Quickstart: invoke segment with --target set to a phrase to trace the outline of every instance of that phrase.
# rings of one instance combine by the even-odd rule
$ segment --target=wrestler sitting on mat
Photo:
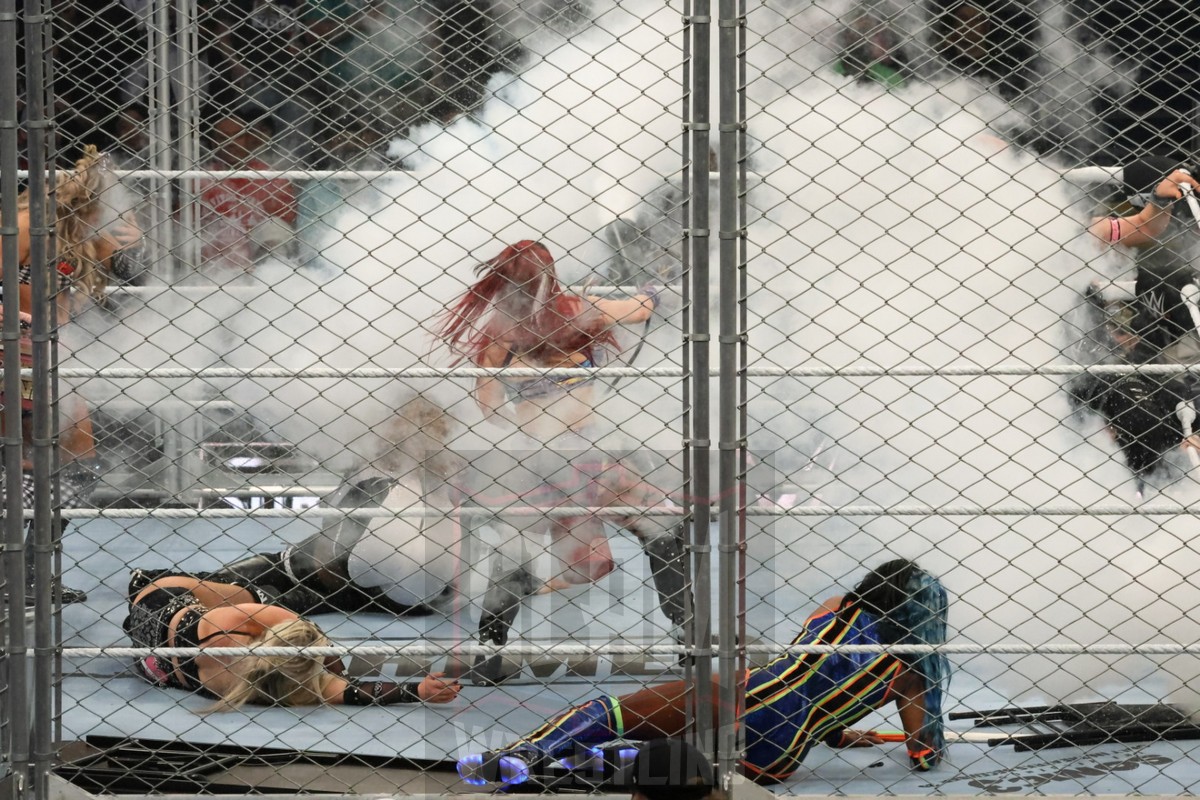
[[[742,764],[748,776],[763,784],[788,779],[818,741],[835,747],[879,745],[886,740],[875,732],[850,730],[850,726],[874,710],[893,702],[898,706],[911,764],[918,770],[929,770],[940,761],[945,745],[941,697],[949,679],[948,661],[940,652],[913,655],[873,652],[789,653],[747,674],[743,719],[746,741]],[[637,740],[680,735],[686,726],[687,683],[678,681],[649,687],[622,697],[601,696],[566,712],[533,733],[496,752],[470,755],[458,762],[459,773],[466,781],[477,784],[499,781],[512,784],[526,782],[545,762],[576,754],[576,750],[620,740]],[[912,562],[898,558],[870,571],[848,596],[830,599],[809,619],[793,645],[942,644],[946,639],[947,599],[942,583]],[[714,717],[720,702],[714,682]]]
[[[366,705],[424,702],[450,703],[462,688],[456,680],[443,680],[443,673],[430,674],[418,683],[362,682],[339,676],[341,659],[298,655],[209,656],[201,652],[198,656],[179,658],[145,656],[135,662],[140,675],[155,685],[198,692],[218,700],[209,711],[234,710],[246,704],[293,706],[327,704]],[[235,585],[210,582],[184,576],[169,576],[153,579],[136,570],[128,589],[129,613],[123,625],[135,647],[195,647],[200,648],[261,646],[276,647],[322,647],[331,644],[317,625],[282,607],[262,602],[268,598]]]

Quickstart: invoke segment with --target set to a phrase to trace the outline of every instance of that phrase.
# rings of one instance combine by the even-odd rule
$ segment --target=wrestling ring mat
[[[108,793],[174,793],[263,791],[406,792],[481,791],[458,782],[452,761],[461,754],[497,746],[537,727],[556,711],[600,693],[619,694],[655,681],[680,678],[679,668],[653,658],[600,656],[542,663],[498,688],[465,685],[460,700],[452,704],[355,708],[253,709],[201,715],[210,700],[175,690],[152,687],[134,675],[130,663],[114,658],[63,658],[62,719],[63,765],[57,773],[89,791]],[[881,794],[1188,794],[1200,791],[1200,740],[1184,739],[1024,750],[977,741],[954,742],[947,763],[931,773],[910,772],[903,745],[837,751],[817,746],[794,778],[771,790],[782,795]],[[69,527],[64,540],[64,583],[88,591],[88,602],[63,609],[64,642],[67,647],[127,646],[121,626],[129,565],[206,570],[254,551],[277,550],[312,533],[312,521],[262,518],[250,520],[91,520]],[[662,643],[666,632],[652,591],[641,586],[647,569],[639,545],[626,534],[612,535],[618,570],[590,588],[534,598],[516,622],[517,641],[553,641]],[[313,617],[337,644],[470,641],[479,609],[462,604],[449,615],[401,618],[375,614]],[[953,715],[1005,707],[1011,703],[971,673],[968,667],[956,671],[946,709]],[[773,568],[771,601],[747,606],[797,609],[801,619],[831,587],[814,587],[810,598],[778,579],[796,554],[779,554]],[[351,674],[407,678],[429,665],[356,657],[347,663]],[[952,719],[951,731],[1028,731],[1027,727],[976,728],[972,719]],[[865,719],[863,726],[897,730],[895,714]],[[1153,703],[1154,698],[1129,693],[1117,699],[1124,703]],[[481,596],[485,571],[477,570],[471,596]],[[435,669],[456,669],[454,656],[432,662]],[[751,592],[766,582],[750,575]],[[487,530],[472,534],[485,541]]]

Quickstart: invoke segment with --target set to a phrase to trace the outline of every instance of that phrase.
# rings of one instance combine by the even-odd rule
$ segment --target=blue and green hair
[[[894,559],[872,570],[846,599],[846,604],[857,603],[867,612],[876,617],[880,640],[887,644],[907,644],[934,645],[945,643],[947,635],[948,600],[946,591],[939,580],[922,569],[914,562],[904,559]],[[925,714],[921,734],[922,740],[939,753],[944,752],[943,695],[949,685],[950,667],[945,653],[902,654],[898,657],[925,680]]]

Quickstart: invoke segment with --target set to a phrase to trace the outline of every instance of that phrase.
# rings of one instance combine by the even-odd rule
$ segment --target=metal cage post
[[[26,98],[29,145],[29,251],[32,328],[32,392],[33,396],[31,448],[33,490],[32,551],[26,558],[31,561],[34,622],[34,643],[31,739],[33,795],[40,800],[47,798],[49,769],[53,754],[53,708],[55,640],[53,627],[55,530],[54,507],[57,493],[53,484],[57,449],[56,400],[53,391],[54,340],[57,334],[56,295],[56,196],[54,178],[50,112],[52,79],[47,61],[50,40],[49,3],[39,0],[28,5],[25,25],[27,84]]]
[[[3,634],[3,657],[0,661],[0,695],[5,712],[0,718],[0,744],[3,748],[4,795],[14,800],[22,798],[29,765],[29,711],[27,701],[27,645],[24,618],[25,593],[24,532],[21,485],[22,441],[20,404],[4,405],[4,550],[2,559],[4,587],[0,630]],[[6,397],[20,396],[21,386],[19,345],[20,333],[18,278],[19,255],[17,218],[18,176],[18,59],[19,17],[15,0],[0,0],[0,224],[0,254],[2,261],[4,294],[3,343],[3,383]]]
[[[737,594],[739,557],[740,479],[738,457],[743,446],[739,428],[738,380],[740,371],[739,298],[739,260],[738,245],[741,235],[739,215],[738,144],[739,118],[737,69],[737,15],[735,0],[718,0],[718,55],[719,279],[718,398],[719,505],[718,526],[719,658],[718,662],[719,684],[718,769],[727,780],[736,769],[736,729],[737,697],[741,676],[737,671],[739,603]]]
[[[693,584],[695,612],[695,709],[698,737],[703,749],[712,753],[715,745],[710,735],[714,713],[711,686],[712,667],[711,533],[710,346],[709,159],[711,38],[711,0],[694,0],[690,20],[692,34],[691,113],[689,121],[691,136],[691,215],[686,244],[692,255],[691,282],[691,329],[687,335],[691,343],[692,375],[694,398],[691,439],[693,471]]]

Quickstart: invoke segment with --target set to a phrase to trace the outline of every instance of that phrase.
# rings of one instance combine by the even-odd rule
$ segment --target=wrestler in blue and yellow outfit
[[[886,653],[815,653],[783,656],[749,674],[743,723],[746,729],[746,751],[743,763],[749,772],[779,781],[792,773],[817,741],[839,744],[844,730],[889,700],[893,683],[905,668],[900,658]],[[818,644],[881,645],[875,618],[858,607],[845,612],[829,612],[810,619],[805,629],[792,644]]]
[[[926,771],[937,764],[945,748],[941,697],[950,674],[945,655],[935,651],[915,655],[834,651],[818,653],[790,653],[748,673],[743,724],[747,747],[741,761],[748,777],[765,784],[789,778],[817,742],[840,746],[882,743],[878,735],[848,730],[850,725],[892,701],[898,707],[912,767]],[[623,697],[601,696],[565,712],[531,734],[496,752],[470,755],[458,762],[460,775],[470,783],[521,782],[529,778],[531,765],[542,760],[563,758],[576,750],[621,739],[643,739],[679,735],[685,729],[688,686],[682,681],[648,687]],[[827,602],[807,623],[793,645],[936,645],[945,643],[948,601],[940,581],[910,561],[897,558],[871,571],[848,596]],[[714,707],[720,702],[714,685]]]

